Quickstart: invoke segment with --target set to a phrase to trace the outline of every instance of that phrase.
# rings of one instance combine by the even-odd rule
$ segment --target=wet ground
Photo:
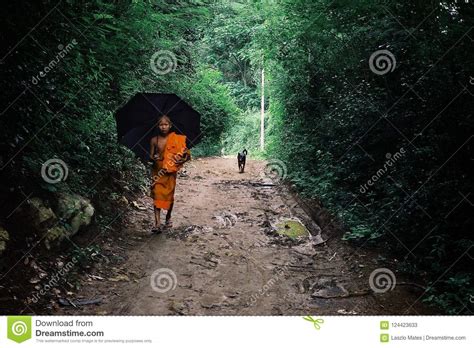
[[[304,315],[317,313],[322,315],[373,314],[431,314],[431,310],[422,305],[420,297],[424,290],[410,284],[402,275],[397,273],[389,259],[383,257],[383,265],[375,251],[354,247],[341,240],[341,236],[322,233],[318,226],[306,213],[284,186],[265,175],[265,162],[248,160],[245,173],[238,173],[236,159],[232,158],[214,157],[194,160],[187,164],[185,174],[178,177],[172,228],[159,235],[152,235],[153,211],[151,197],[141,196],[132,204],[119,234],[120,241],[104,246],[103,253],[120,254],[119,261],[99,261],[88,273],[81,276],[81,289],[73,294],[74,299],[100,299],[100,304],[57,307],[53,314],[199,315]],[[394,273],[382,274],[381,268],[387,268]]]

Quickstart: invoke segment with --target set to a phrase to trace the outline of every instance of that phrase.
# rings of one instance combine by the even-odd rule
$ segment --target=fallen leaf
[[[139,210],[146,210],[146,207],[140,205],[135,201],[133,201],[132,204],[132,206]]]
[[[130,281],[129,277],[126,275],[117,275],[116,277],[108,278],[109,281],[117,282],[120,281]]]
[[[100,280],[104,280],[104,278],[99,276],[93,275],[88,275],[93,279]]]

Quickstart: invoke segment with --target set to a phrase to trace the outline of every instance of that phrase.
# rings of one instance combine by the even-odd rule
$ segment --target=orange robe
[[[177,154],[183,154],[183,157],[190,158],[191,155],[189,149],[186,148],[186,137],[172,132],[168,136],[163,154],[163,159],[154,162],[152,170],[152,179],[151,196],[154,202],[154,207],[162,209],[169,210],[174,200],[174,195],[176,184],[177,172],[182,166],[182,164],[176,164],[173,160]]]

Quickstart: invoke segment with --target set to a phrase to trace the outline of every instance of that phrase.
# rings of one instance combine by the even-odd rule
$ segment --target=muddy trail
[[[184,172],[178,177],[172,228],[158,235],[152,235],[153,211],[151,198],[143,195],[132,204],[116,240],[102,246],[104,255],[115,255],[114,260],[104,258],[80,277],[81,289],[70,296],[75,299],[96,300],[97,304],[82,305],[78,303],[54,308],[53,314],[175,315],[303,315],[314,313],[330,315],[359,314],[430,314],[430,310],[421,303],[420,297],[423,292],[398,273],[388,258],[382,258],[374,251],[355,247],[342,240],[340,234],[321,230],[287,189],[264,175],[265,161],[248,160],[245,173],[238,173],[236,160],[232,158],[213,157],[194,160],[188,163]],[[379,289],[371,287],[370,273],[379,268],[388,268],[394,271],[396,279],[388,279],[388,289],[384,278],[372,280]]]

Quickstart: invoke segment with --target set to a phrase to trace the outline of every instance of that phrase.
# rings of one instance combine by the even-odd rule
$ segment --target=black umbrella
[[[153,93],[138,93],[116,112],[115,117],[117,127],[118,141],[132,150],[140,158],[146,162],[150,159],[149,155],[150,139],[157,134],[156,124],[158,119],[161,115],[165,115],[169,116],[173,124],[172,131],[186,136],[188,149],[194,146],[201,140],[200,121],[200,114],[184,101],[175,94]]]

